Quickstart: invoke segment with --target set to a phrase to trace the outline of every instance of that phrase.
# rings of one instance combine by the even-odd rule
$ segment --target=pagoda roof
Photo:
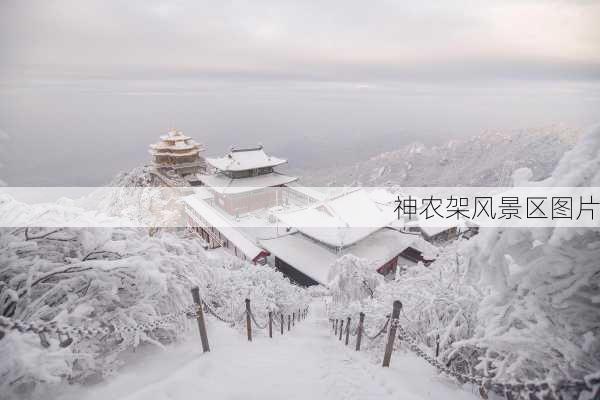
[[[273,167],[287,163],[287,160],[267,155],[264,151],[262,145],[251,148],[232,148],[226,156],[217,158],[208,158],[206,159],[209,164],[221,171],[242,171],[252,169],[268,167]]]
[[[183,132],[175,129],[170,129],[167,134],[163,135],[160,136],[160,139],[164,141],[170,141],[174,142],[179,141],[185,141],[191,139],[191,137],[189,137],[183,134]]]
[[[175,151],[171,151],[162,149],[157,150],[152,148],[149,151],[150,154],[156,156],[163,156],[182,157],[195,155],[199,153],[201,149],[197,148],[193,148],[189,150],[181,150],[179,149]]]
[[[199,149],[203,147],[199,144],[191,140],[188,142],[177,142],[173,144],[169,144],[164,142],[159,142],[155,144],[150,145],[151,148],[157,150],[172,150],[174,151],[192,149]]]
[[[183,132],[172,129],[167,134],[161,136],[161,141],[150,145],[149,153],[154,156],[166,156],[181,157],[197,155],[199,152],[204,150],[203,146],[182,133]]]

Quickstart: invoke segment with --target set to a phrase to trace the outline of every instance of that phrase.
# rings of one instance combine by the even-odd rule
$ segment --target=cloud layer
[[[524,1],[502,0],[479,1],[459,0],[451,2],[429,1],[387,1],[367,2],[355,0],[305,1],[273,0],[257,1],[131,0],[78,1],[62,0],[4,0],[0,6],[0,45],[4,54],[0,65],[6,69],[36,68],[48,72],[64,72],[124,74],[192,74],[203,73],[348,79],[407,78],[505,77],[586,79],[600,76],[600,1]]]

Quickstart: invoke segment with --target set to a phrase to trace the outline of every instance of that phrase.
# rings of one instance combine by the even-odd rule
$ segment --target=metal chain
[[[30,332],[39,334],[42,333],[53,333],[61,335],[87,337],[99,336],[104,335],[130,333],[140,331],[150,331],[166,325],[168,323],[174,322],[184,315],[189,316],[193,311],[193,306],[188,306],[174,313],[168,314],[149,322],[141,323],[131,326],[106,325],[101,327],[76,327],[64,325],[60,325],[55,321],[40,323],[33,323],[1,316],[0,317],[0,328],[3,330],[16,330],[21,333]]]
[[[267,326],[267,322],[263,323],[265,324],[261,326],[257,321],[255,316],[252,310],[250,310],[250,315],[251,319],[255,325],[258,329],[265,329]]]
[[[228,319],[220,315],[213,309],[209,306],[207,302],[203,301],[202,300],[202,305],[203,303],[204,307],[208,312],[210,314],[216,318],[220,321],[225,323],[227,324],[234,325],[236,324],[236,320],[232,319]]]
[[[387,330],[388,324],[390,323],[391,317],[388,316],[385,323],[379,331],[373,336],[368,335],[364,326],[363,329],[363,333],[365,337],[371,340],[375,340],[376,339]]]
[[[277,327],[280,327],[281,325],[279,320],[281,319],[279,317],[283,314],[279,313],[273,315],[273,321]]]
[[[393,319],[391,325],[396,327],[399,333],[399,339],[407,343],[410,350],[423,359],[442,373],[453,377],[462,383],[468,382],[479,386],[487,391],[490,390],[500,395],[506,396],[516,394],[526,394],[528,399],[530,394],[537,393],[541,393],[545,396],[552,396],[557,399],[561,398],[560,392],[566,390],[571,390],[577,392],[577,399],[582,391],[593,391],[593,385],[600,384],[600,379],[589,384],[584,381],[560,381],[555,383],[543,382],[513,383],[497,382],[490,378],[464,374],[455,371],[440,362],[435,358],[429,355],[420,348],[414,338],[403,328],[398,319]]]

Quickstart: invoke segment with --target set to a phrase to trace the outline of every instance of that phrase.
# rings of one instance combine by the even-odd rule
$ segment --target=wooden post
[[[280,321],[281,335],[285,334],[284,333],[284,315],[282,314],[281,313],[280,318],[281,316]]]
[[[436,336],[436,347],[435,354],[436,358],[439,357],[440,342],[440,338],[438,333]]]
[[[392,351],[397,329],[396,322],[398,320],[402,306],[402,303],[396,299],[393,304],[393,309],[391,319],[389,325],[389,330],[388,339],[385,350],[383,362],[383,367],[389,367],[391,358]]]
[[[356,352],[360,350],[360,348],[362,337],[363,329],[365,314],[362,312],[360,312],[359,317],[359,322],[357,330],[356,348]]]
[[[288,313],[288,331],[290,331],[291,327],[291,317]]]
[[[334,333],[337,337],[338,327],[338,319],[335,319]]]
[[[301,316],[301,311],[299,308],[298,313],[298,319],[300,322]]]
[[[345,344],[347,346],[349,342],[350,328],[351,319],[349,316],[347,319],[346,331]]]
[[[272,322],[273,324],[272,315],[272,311],[270,311],[268,312],[269,324],[269,337],[271,338],[273,337],[272,330]]]
[[[191,289],[193,300],[196,305],[196,312],[197,322],[203,350],[203,352],[209,352],[210,350],[205,323],[203,310],[202,308],[202,304],[199,293],[199,287],[195,287]]]
[[[292,317],[292,326],[296,325],[295,324],[295,320],[296,316],[295,312],[293,312]]]
[[[252,341],[251,322],[251,316],[250,299],[245,299],[246,309],[246,319],[247,335],[248,341]]]
[[[342,318],[340,321],[339,339],[341,342],[342,338],[344,324],[344,320]]]

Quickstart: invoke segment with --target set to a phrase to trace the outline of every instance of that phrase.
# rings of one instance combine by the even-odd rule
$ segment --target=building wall
[[[286,276],[293,282],[297,284],[306,287],[320,284],[318,282],[288,264],[284,261],[277,257],[275,257],[275,267]]]
[[[265,190],[260,190],[243,193],[232,195],[217,195],[216,202],[218,205],[231,215],[242,214],[253,211],[278,205],[278,191],[273,188],[268,188]]]

